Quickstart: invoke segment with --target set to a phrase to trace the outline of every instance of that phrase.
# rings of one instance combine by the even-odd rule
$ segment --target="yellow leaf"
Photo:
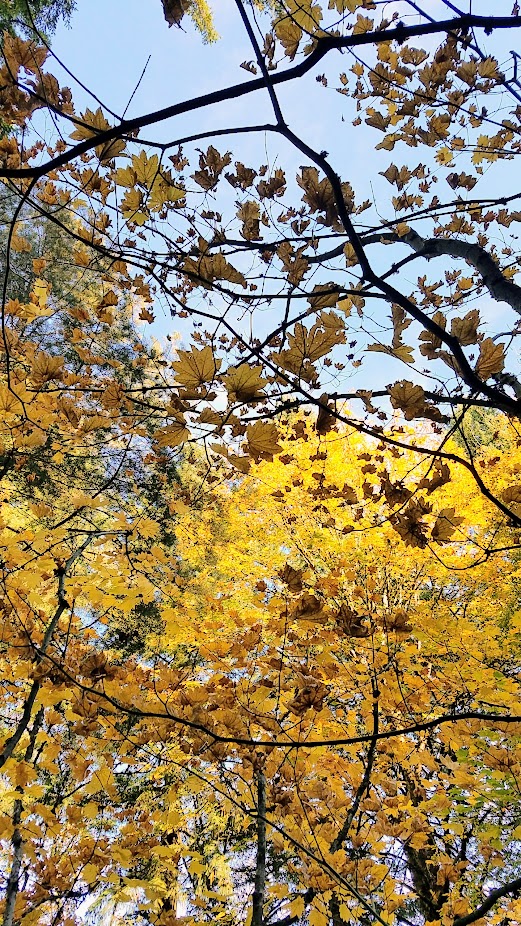
[[[160,527],[158,523],[150,518],[145,517],[139,520],[137,527],[139,533],[143,538],[149,539],[158,536],[160,529]]]
[[[86,883],[91,884],[97,881],[99,873],[99,869],[96,865],[92,863],[87,863],[81,871],[81,877]]]
[[[136,172],[129,166],[122,168],[118,168],[115,173],[114,177],[116,184],[122,186],[130,188],[135,186],[137,179]]]
[[[148,188],[152,185],[157,176],[159,167],[159,157],[155,154],[149,158],[143,149],[138,155],[132,155],[132,166],[138,182]]]
[[[150,190],[150,194],[147,205],[151,211],[158,212],[162,210],[166,203],[176,203],[182,201],[186,195],[186,191],[181,188],[169,183],[159,174],[155,179]]]
[[[63,358],[50,356],[44,352],[38,352],[33,359],[31,378],[33,382],[36,386],[40,387],[48,381],[60,379],[63,373]]]
[[[329,917],[323,912],[315,907],[313,907],[310,911],[308,919],[309,926],[328,926],[329,921]]]
[[[138,225],[143,225],[147,218],[146,214],[141,209],[143,202],[143,196],[142,192],[134,188],[126,192],[121,203],[122,215],[128,220],[133,222]]]
[[[292,20],[287,14],[282,19],[278,20],[275,25],[275,34],[283,46],[287,56],[292,60],[295,56],[302,36],[302,30],[299,25]]]
[[[98,804],[92,801],[90,801],[82,807],[82,815],[86,818],[91,820],[96,818],[98,812]]]
[[[19,398],[9,389],[7,385],[1,384],[0,387],[0,414],[19,414],[23,413],[23,407]]]
[[[95,137],[101,132],[105,132],[111,128],[100,107],[94,113],[88,108],[80,118],[82,124],[77,124],[75,130],[70,134],[72,139],[80,141]],[[100,144],[95,147],[96,153],[102,163],[122,154],[125,148],[125,142],[121,139],[116,138]]]
[[[353,35],[365,33],[371,31],[373,26],[373,20],[368,17],[362,16],[361,14],[357,14],[357,19],[355,24],[353,28]]]

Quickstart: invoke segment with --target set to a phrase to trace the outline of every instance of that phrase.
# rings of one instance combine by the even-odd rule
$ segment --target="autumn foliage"
[[[521,917],[520,712],[519,708],[521,472],[518,267],[516,194],[508,183],[521,134],[517,57],[506,73],[501,35],[521,25],[518,6],[483,15],[444,3],[444,18],[405,0],[384,5],[368,0],[250,4],[237,0],[237,22],[251,49],[235,84],[140,117],[117,120],[100,106],[77,110],[71,90],[55,77],[49,44],[20,4],[3,39],[0,72],[1,283],[0,460],[0,597],[1,625],[0,864],[3,926],[132,922],[140,926],[389,924],[459,926],[517,923]],[[294,131],[278,96],[284,83],[310,80],[344,103],[350,139],[364,133],[375,153],[374,200],[364,198],[340,160]],[[273,122],[220,127],[165,143],[152,135],[162,123],[260,91],[271,101]],[[174,44],[189,17],[207,41],[217,34],[207,3],[162,0]],[[251,134],[263,140],[264,162],[247,163],[240,141]],[[507,185],[495,197],[484,183],[488,170]],[[167,306],[168,338],[159,314]]]

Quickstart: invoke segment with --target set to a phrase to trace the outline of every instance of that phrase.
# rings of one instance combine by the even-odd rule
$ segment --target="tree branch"
[[[257,848],[255,877],[253,897],[251,926],[263,926],[263,912],[266,878],[266,781],[264,772],[261,767],[257,772]]]
[[[35,649],[38,664],[44,658],[61,616],[70,606],[66,599],[65,588],[65,580],[68,570],[76,560],[91,542],[92,538],[90,536],[69,558],[58,574],[58,605],[49,623],[44,636],[41,647]],[[0,769],[5,764],[12,754],[30,723],[33,709],[41,684],[38,680],[34,680],[24,705],[22,715],[14,732],[6,741],[0,753]]]
[[[23,803],[21,799],[16,799],[14,803],[13,816],[13,832],[11,843],[13,850],[13,858],[6,886],[6,898],[2,926],[13,926],[16,902],[19,889],[19,881],[23,852],[23,839],[19,825],[20,825],[23,808]],[[35,721],[31,730],[29,742],[24,757],[24,761],[29,762],[33,755],[36,738],[43,720],[43,708],[40,708],[36,716]],[[19,785],[16,790],[21,793],[24,789]]]
[[[331,844],[330,851],[333,853],[339,850],[342,846],[349,832],[352,823],[358,811],[362,798],[369,788],[371,775],[375,757],[378,738],[379,722],[379,704],[378,700],[379,694],[378,688],[373,683],[373,733],[368,751],[366,767],[361,781],[356,793],[351,807],[339,832]]]
[[[514,311],[521,315],[521,287],[504,276],[495,260],[485,249],[477,244],[455,239],[429,238],[424,238],[412,229],[405,235],[400,237],[392,233],[385,233],[379,240],[386,240],[401,241],[407,244],[419,255],[429,259],[440,256],[447,256],[464,259],[476,269],[480,275],[485,286],[496,301],[508,303]]]
[[[311,70],[331,51],[395,41],[402,43],[409,38],[442,33],[452,33],[473,28],[483,28],[488,34],[495,29],[510,29],[521,28],[521,17],[499,17],[464,14],[448,20],[407,26],[402,24],[392,29],[384,29],[347,36],[330,36],[317,40],[315,49],[299,64],[271,77],[270,81],[272,86],[284,83],[303,76]],[[0,177],[13,179],[38,178],[69,163],[73,159],[90,151],[98,145],[125,135],[132,134],[142,128],[159,123],[176,116],[240,97],[267,88],[263,77],[237,84],[131,119],[123,120],[117,125],[107,130],[98,132],[90,138],[81,142],[47,162],[38,166],[27,168],[4,168],[0,170]]]
[[[464,916],[458,917],[453,921],[453,926],[468,926],[480,919],[490,910],[499,899],[509,895],[518,893],[521,889],[521,876],[513,881],[501,887],[494,890],[489,894],[484,902],[474,911]]]

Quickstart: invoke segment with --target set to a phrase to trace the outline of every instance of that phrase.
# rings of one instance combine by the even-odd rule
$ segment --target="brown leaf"
[[[521,485],[513,485],[508,487],[501,492],[501,499],[507,504],[521,504]]]
[[[298,593],[302,591],[303,587],[302,581],[303,571],[294,568],[289,564],[287,562],[283,569],[278,573],[279,577],[288,587],[291,592]]]
[[[260,240],[260,207],[258,203],[252,200],[244,203],[238,208],[237,216],[242,223],[241,234],[244,239],[248,241]]]
[[[319,409],[315,426],[316,430],[319,435],[323,435],[332,430],[336,422],[336,416],[329,411],[329,408],[320,407]],[[328,405],[328,394],[323,394],[320,398],[321,403],[326,406]]]
[[[403,410],[406,419],[410,420],[421,415],[425,407],[425,394],[422,387],[406,380],[402,380],[389,387],[389,392],[391,403],[394,408]]]
[[[176,374],[177,382],[188,388],[196,388],[213,381],[218,370],[221,362],[215,358],[211,347],[207,346],[200,349],[194,348],[190,351],[179,350],[179,359],[171,365]]]
[[[464,518],[455,515],[455,508],[444,508],[438,515],[435,523],[432,529],[431,534],[432,539],[438,543],[447,542],[451,540],[454,533],[459,525],[463,522]]]
[[[221,174],[225,167],[231,163],[231,155],[228,151],[222,156],[211,144],[206,152],[200,152],[199,163],[200,170],[191,175],[195,182],[206,191],[214,189],[217,184]]]
[[[504,367],[504,344],[496,344],[492,338],[487,338],[480,343],[480,352],[476,367],[476,373],[485,381],[493,375],[502,371]]]
[[[229,393],[234,396],[237,401],[242,402],[247,402],[259,399],[263,397],[263,390],[268,381],[262,377],[262,366],[251,366],[244,362],[237,367],[229,370],[221,377]]]
[[[286,180],[284,172],[281,168],[277,168],[268,181],[262,179],[257,185],[257,190],[261,198],[274,199],[274,198],[283,194],[286,188]]]
[[[259,421],[252,425],[249,425],[246,432],[247,442],[247,449],[254,460],[258,461],[262,459],[272,460],[274,455],[280,452],[282,449],[278,443],[279,432],[275,424],[271,422],[263,422]]]
[[[432,359],[437,356],[436,352],[442,347],[442,341],[436,335],[424,329],[419,336],[419,340],[423,342],[420,346],[420,350],[421,354],[429,359]],[[446,319],[443,313],[437,310],[432,317],[432,321],[444,330],[446,327]]]
[[[182,20],[188,5],[186,0],[162,0],[163,5],[164,17],[170,28],[173,25],[180,26]]]
[[[252,185],[257,173],[254,169],[246,167],[240,162],[236,162],[235,165],[236,174],[228,173],[225,176],[229,183],[235,188],[239,188],[245,190]]]
[[[458,338],[462,346],[468,346],[477,343],[478,327],[480,323],[480,317],[478,309],[473,309],[466,314],[463,318],[453,318],[451,325],[451,334]]]

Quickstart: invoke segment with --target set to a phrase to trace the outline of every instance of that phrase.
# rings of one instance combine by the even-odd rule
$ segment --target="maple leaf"
[[[425,394],[422,387],[406,380],[402,380],[389,387],[389,394],[393,408],[398,408],[404,411],[405,416],[407,420],[411,420],[416,417],[421,416],[425,408]]]
[[[303,201],[308,204],[312,212],[321,212],[326,213],[321,223],[337,228],[341,227],[338,218],[338,211],[334,192],[328,177],[319,180],[317,167],[301,167],[301,176],[297,176],[297,182],[304,191]],[[348,183],[342,183],[342,191],[347,210],[352,211],[354,197],[352,189]]]
[[[246,280],[242,273],[227,261],[223,254],[219,252],[213,256],[209,255],[204,255],[198,260],[191,258],[185,259],[183,269],[188,273],[199,279],[202,285],[209,287],[211,283],[217,280],[227,281],[241,285],[246,287]]]
[[[254,424],[248,426],[246,432],[247,443],[246,448],[255,461],[263,459],[271,460],[277,453],[281,452],[281,448],[278,442],[279,432],[275,424],[271,422],[265,422],[259,421]]]
[[[156,432],[156,442],[158,447],[176,447],[188,440],[190,436],[190,432],[187,427],[183,416],[179,415],[178,419],[160,430]]]
[[[101,399],[103,406],[108,409],[117,409],[120,407],[122,399],[124,395],[123,385],[116,381],[112,381],[106,387]]]
[[[275,34],[283,46],[286,54],[292,61],[297,53],[302,35],[302,29],[290,16],[285,15],[275,23]]]
[[[521,504],[521,486],[517,485],[513,485],[508,487],[501,492],[501,499],[508,504]]]
[[[124,168],[119,168],[115,171],[114,176],[115,181],[118,185],[130,188],[134,187],[137,181],[137,175],[135,170],[132,167],[128,166]]]
[[[366,33],[371,31],[373,27],[373,20],[368,17],[362,16],[361,14],[357,14],[357,19],[355,24],[353,28],[353,35]]]
[[[166,204],[183,204],[186,196],[186,191],[180,187],[170,183],[163,175],[157,175],[150,189],[150,194],[147,201],[147,205],[151,212],[160,212]]]
[[[192,179],[206,191],[212,190],[216,187],[220,177],[225,167],[231,163],[231,154],[227,151],[223,156],[213,146],[209,146],[206,152],[201,152],[199,160],[199,165],[200,169],[192,175]]]
[[[392,319],[394,332],[393,335],[392,346],[395,350],[402,346],[402,337],[403,331],[409,327],[412,321],[412,319],[408,317],[404,309],[400,305],[392,304]]]
[[[290,564],[286,563],[283,569],[279,573],[280,578],[288,587],[291,592],[295,593],[299,593],[303,590],[303,585],[302,581],[303,577],[303,571],[294,568]]]
[[[234,175],[230,172],[225,174],[225,176],[228,181],[233,187],[242,189],[244,191],[252,185],[258,172],[251,168],[246,167],[242,162],[238,161],[234,163],[236,172]]]
[[[221,377],[229,393],[235,396],[235,400],[239,402],[248,402],[257,400],[263,397],[263,390],[268,381],[262,377],[262,366],[257,366],[251,367],[247,364],[241,364],[234,369],[229,370]]]
[[[388,354],[408,364],[412,364],[414,360],[413,348],[406,345],[401,345],[395,348],[380,344],[370,344],[366,349],[367,351],[380,352]]]
[[[38,352],[34,357],[31,377],[35,385],[39,387],[52,380],[58,380],[62,377],[64,362],[63,357],[54,357],[44,352]]]
[[[334,313],[323,313],[309,331],[301,322],[296,324],[293,333],[288,336],[288,341],[290,345],[290,350],[287,355],[287,359],[291,361],[294,366],[300,366],[305,358],[314,362],[329,353],[337,345],[345,343],[344,322]]]
[[[451,540],[458,526],[465,521],[463,517],[456,516],[455,512],[455,508],[444,508],[439,513],[431,532],[432,539],[438,543],[443,543]]]
[[[11,239],[11,248],[15,251],[20,253],[29,252],[33,249],[30,241],[24,235],[20,234],[20,225],[18,222],[14,227]]]
[[[165,19],[169,26],[175,25],[180,27],[183,18],[189,6],[188,0],[162,0],[163,10]]]
[[[111,127],[108,121],[104,115],[100,106],[95,112],[87,108],[86,112],[80,117],[82,121],[77,123],[75,128],[70,137],[76,140],[81,141],[96,137],[101,132],[108,131]],[[96,153],[102,164],[107,162],[116,157],[124,152],[126,145],[125,140],[116,138],[103,143],[101,143],[95,147]]]
[[[126,191],[121,203],[122,214],[124,218],[138,225],[144,224],[147,219],[147,214],[142,210],[143,202],[143,196],[142,192],[135,188],[133,188]]]
[[[467,346],[477,343],[478,329],[480,322],[480,318],[479,311],[475,309],[470,311],[462,318],[454,318],[451,323],[451,334],[458,338],[462,346]]]
[[[502,371],[504,367],[505,360],[504,345],[496,342],[491,338],[487,338],[480,342],[480,351],[478,360],[475,368],[476,372],[482,379],[486,380],[493,375]]]
[[[284,194],[286,188],[286,177],[284,171],[280,168],[276,168],[268,180],[260,180],[256,187],[261,199],[273,199]]]
[[[427,525],[423,517],[430,512],[431,506],[422,499],[414,496],[403,511],[392,516],[391,523],[406,545],[423,549],[427,544]]]
[[[23,411],[23,406],[20,400],[16,394],[4,384],[0,384],[0,411],[4,414],[21,414]]]
[[[132,155],[132,170],[136,177],[136,181],[149,189],[157,178],[159,167],[159,159],[157,155],[148,156],[143,149],[138,155]]]
[[[221,361],[216,359],[211,347],[207,346],[200,349],[194,348],[189,351],[179,350],[179,359],[172,364],[178,383],[189,389],[197,388],[213,381],[221,365]]]
[[[333,282],[328,284],[316,284],[313,289],[313,294],[308,297],[310,305],[313,309],[317,310],[336,306],[338,302],[339,294]],[[342,322],[336,315],[338,328],[344,327]]]
[[[259,204],[254,201],[249,200],[241,205],[238,210],[237,216],[242,223],[241,234],[245,240],[250,241],[259,240],[260,236],[260,209]]]

